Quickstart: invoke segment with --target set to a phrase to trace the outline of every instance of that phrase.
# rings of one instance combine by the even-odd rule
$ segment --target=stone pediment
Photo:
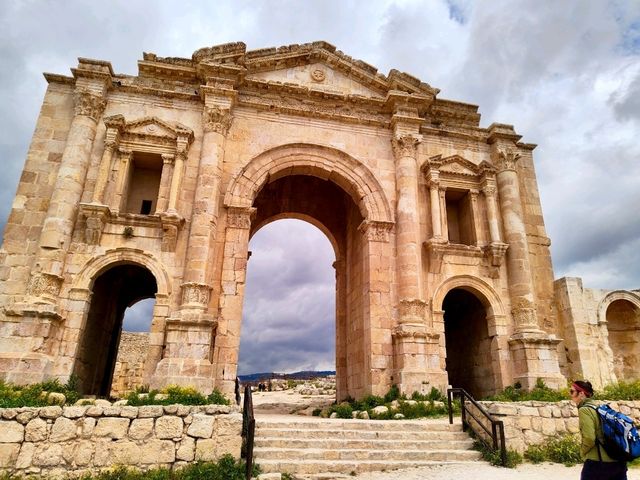
[[[346,74],[321,62],[313,62],[315,63],[270,71],[265,71],[247,75],[247,80],[253,80],[264,81],[288,85],[295,85],[334,93],[372,97],[383,98],[381,91],[373,89],[370,85],[363,84],[361,80],[352,78]]]
[[[125,124],[124,129],[125,133],[129,135],[151,136],[158,137],[175,139],[181,136],[189,136],[193,135],[192,131],[189,128],[177,123],[172,124],[161,120],[156,117],[145,117]]]
[[[439,155],[435,157],[432,157],[428,163],[430,168],[435,168],[441,173],[447,174],[469,176],[477,176],[480,172],[480,168],[470,161],[458,155],[454,155],[449,157],[443,158]]]

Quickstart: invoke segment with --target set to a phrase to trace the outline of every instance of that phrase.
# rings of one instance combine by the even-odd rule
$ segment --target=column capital
[[[252,207],[244,207],[229,206],[227,209],[227,226],[230,227],[244,229],[250,229],[252,220],[256,213],[256,208]]]
[[[435,169],[430,169],[425,173],[425,177],[427,181],[429,186],[432,187],[438,188],[440,183],[440,179],[439,177],[440,173],[439,170]]]
[[[216,132],[224,136],[226,136],[231,125],[233,117],[232,117],[230,108],[222,108],[216,105],[211,106],[205,106],[203,110],[203,127],[205,132]]]
[[[103,96],[98,95],[88,90],[77,90],[74,94],[74,110],[76,116],[87,116],[96,122],[98,121],[106,106],[106,101]]]
[[[118,152],[122,160],[127,160],[131,158],[133,154],[133,153],[131,150],[122,148],[120,148],[119,147]]]
[[[494,152],[493,159],[494,163],[498,169],[498,173],[501,173],[505,171],[516,171],[516,165],[517,161],[521,158],[521,154],[513,147],[497,147]]]
[[[182,283],[182,305],[187,306],[204,308],[208,305],[210,298],[210,293],[212,289],[210,285],[193,282]]]
[[[416,134],[395,134],[392,139],[392,145],[395,157],[397,158],[408,157],[416,158],[418,145],[422,142],[422,135]]]
[[[173,165],[175,161],[176,156],[173,154],[161,154],[161,157],[163,161],[163,164],[168,165]]]
[[[368,220],[365,220],[359,225],[358,229],[369,241],[384,242],[389,242],[389,233],[395,224],[391,222]]]

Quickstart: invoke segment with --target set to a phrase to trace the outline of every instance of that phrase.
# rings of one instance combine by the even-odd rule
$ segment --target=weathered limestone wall
[[[52,475],[79,474],[117,465],[123,465],[146,469],[160,466],[179,467],[195,460],[214,461],[228,452],[238,459],[240,454],[242,417],[237,407],[213,405],[205,406],[166,406],[118,407],[82,406],[0,409],[0,471],[18,475]]]
[[[565,277],[555,281],[555,294],[560,322],[564,329],[562,334],[567,352],[568,362],[565,375],[572,378],[586,378],[597,388],[621,380],[633,380],[639,378],[640,372],[637,367],[640,357],[640,291],[616,290],[612,291],[585,288],[580,278]]]
[[[525,402],[480,402],[495,418],[504,422],[507,448],[523,452],[531,445],[540,444],[551,438],[563,435],[579,433],[578,416],[578,410],[572,402],[568,401],[554,403],[531,401]],[[633,418],[637,421],[640,420],[640,401],[619,401],[617,402],[607,402],[615,409]]]
[[[111,396],[118,398],[144,384],[144,366],[149,345],[149,334],[144,332],[130,332],[122,331],[114,371],[111,392]]]

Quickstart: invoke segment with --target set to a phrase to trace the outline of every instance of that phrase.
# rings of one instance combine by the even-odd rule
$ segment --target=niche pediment
[[[188,136],[193,135],[192,131],[188,128],[178,123],[168,123],[156,117],[145,117],[125,124],[124,129],[124,133],[131,135],[149,136],[173,139],[174,140],[181,136]]]
[[[432,168],[437,169],[440,173],[473,177],[480,175],[480,167],[476,165],[472,162],[458,155],[454,155],[449,157],[443,158],[439,155],[430,159],[428,163],[428,169]]]

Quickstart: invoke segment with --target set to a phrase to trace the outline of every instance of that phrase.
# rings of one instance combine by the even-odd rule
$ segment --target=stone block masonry
[[[82,406],[0,409],[0,472],[22,476],[30,475],[59,476],[71,473],[79,475],[119,465],[129,466],[144,470],[156,467],[180,467],[197,460],[215,461],[227,452],[237,458],[240,454],[242,417],[237,407],[216,405],[198,406],[171,405],[167,406],[118,407]]]
[[[480,402],[493,417],[504,422],[507,448],[523,453],[529,446],[539,444],[558,436],[579,433],[578,410],[570,401],[565,401],[554,403],[535,401],[527,401],[525,402]],[[613,408],[633,418],[636,422],[640,422],[640,401],[617,401],[615,402],[606,402]]]

